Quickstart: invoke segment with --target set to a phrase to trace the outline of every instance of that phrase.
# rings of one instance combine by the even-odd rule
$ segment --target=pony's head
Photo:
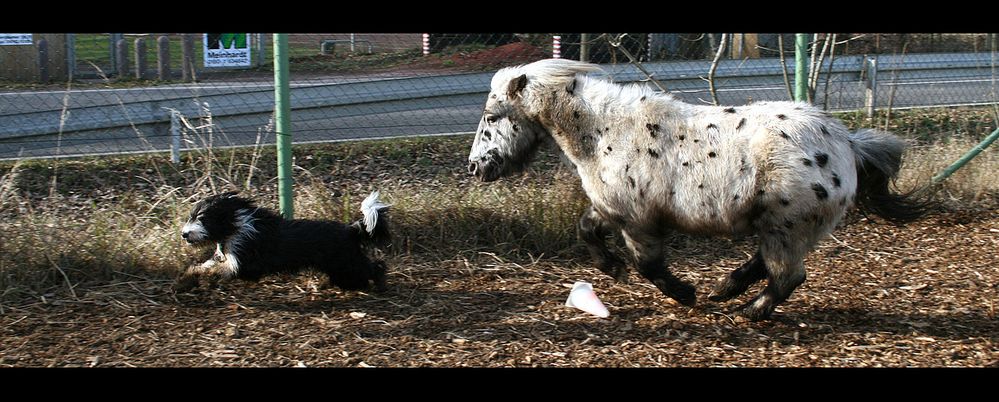
[[[600,70],[596,65],[561,59],[548,59],[521,66],[505,68],[497,72],[492,78],[490,90],[469,156],[468,172],[485,182],[493,181],[499,178],[520,172],[531,163],[539,147],[550,140],[551,136],[538,117],[539,107],[533,103],[532,93],[559,80],[565,80],[577,73]]]

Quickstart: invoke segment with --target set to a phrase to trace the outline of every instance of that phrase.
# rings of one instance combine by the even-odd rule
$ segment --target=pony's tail
[[[391,239],[388,220],[386,215],[389,205],[384,203],[379,200],[379,192],[374,190],[361,204],[361,211],[364,217],[353,224],[358,230],[358,234],[362,243],[372,245],[380,248],[390,243]]]
[[[907,146],[903,141],[890,133],[869,129],[862,129],[850,135],[852,149],[856,157],[856,162],[858,182],[855,202],[859,210],[864,213],[872,213],[895,223],[904,223],[913,221],[925,215],[932,206],[932,202],[917,194],[916,190],[905,193],[894,194],[889,188],[900,170],[902,154]]]

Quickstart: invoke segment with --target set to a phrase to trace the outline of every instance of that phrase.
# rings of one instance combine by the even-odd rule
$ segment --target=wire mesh
[[[426,33],[321,33],[289,34],[293,136],[296,143],[472,132],[477,124],[492,75],[500,68],[553,57],[553,38],[559,38],[558,56],[601,64],[610,80],[650,85],[653,79],[682,101],[709,105],[713,98],[706,79],[714,57],[721,52],[714,79],[719,104],[739,105],[757,101],[791,99],[786,82],[793,82],[793,34],[651,33]],[[0,45],[0,159],[129,153],[170,150],[171,142],[170,113],[178,112],[190,123],[182,128],[184,149],[212,146],[239,146],[273,142],[272,114],[274,105],[271,34],[248,34],[229,51],[245,48],[246,66],[208,67],[206,49],[220,38],[215,34],[207,46],[204,34],[91,34],[34,34],[32,45]],[[996,34],[839,34],[811,34],[813,82],[811,102],[832,111],[863,110],[869,103],[867,87],[874,82],[867,66],[876,59],[875,108],[902,108],[996,103]],[[722,35],[727,35],[726,48],[718,49]],[[184,36],[192,45],[184,51]]]

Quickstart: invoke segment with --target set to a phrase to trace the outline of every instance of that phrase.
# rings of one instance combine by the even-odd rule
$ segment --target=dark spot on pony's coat
[[[829,156],[825,153],[817,153],[815,156],[817,164],[820,167],[824,167],[828,161]]]
[[[684,162],[683,161],[682,166],[689,166],[689,162]]]
[[[782,206],[787,206],[790,204],[790,200],[789,200],[785,198],[781,198],[780,197],[779,202]]]
[[[703,184],[699,184],[698,187],[699,189],[703,189],[704,187],[704,185]]]
[[[580,117],[580,113],[577,111],[573,111],[573,117],[574,119],[578,119]]]
[[[519,126],[517,124],[513,124],[512,127],[513,131],[517,132],[518,130],[519,132]]]
[[[647,123],[646,127],[650,134],[653,138],[656,138],[657,136],[658,125],[654,125],[650,123]]]
[[[648,152],[651,157],[657,159],[660,157],[659,153],[650,148],[646,150],[648,151]]]
[[[492,137],[492,135],[490,131],[487,130],[483,132],[483,136],[488,140],[490,140]]]
[[[787,118],[787,116],[783,114],[778,114],[776,117],[781,120],[786,120]]]
[[[639,197],[643,199],[645,198],[644,192],[644,188],[640,188],[642,189],[639,189]]]
[[[681,141],[685,140],[685,135],[682,134],[678,136],[678,139]]]
[[[820,131],[825,135],[830,135],[830,134],[827,129],[824,125],[820,125]]]
[[[630,176],[628,176],[628,178],[629,184],[631,188],[635,188],[636,184],[635,180]]]
[[[712,123],[707,126],[707,129],[717,129],[717,126],[716,125]]]
[[[736,112],[735,108],[731,107],[724,109],[723,111],[727,113],[736,113]]]
[[[740,198],[740,196],[739,195],[735,195],[733,198],[733,200],[739,200]]]
[[[612,152],[613,150],[611,146],[607,146],[606,150],[608,151],[606,152]]]
[[[780,136],[785,139],[789,139],[789,137],[784,131],[780,131]]]
[[[708,153],[708,156],[712,158],[716,157],[717,155],[714,151]]]
[[[811,187],[812,189],[815,193],[818,199],[821,200],[827,199],[829,195],[827,190],[822,185],[818,183],[814,183]]]
[[[833,173],[832,178],[832,182],[833,180],[834,187],[838,188],[841,187],[841,181],[837,174],[835,173]]]
[[[699,139],[694,139],[693,142],[698,143],[699,141]]]
[[[739,122],[736,127],[736,130],[741,130],[744,126],[746,122],[746,118],[742,118]]]
[[[640,99],[640,101],[644,101],[646,100],[646,96],[642,96]]]
[[[627,172],[625,173],[629,172],[630,168],[630,164],[626,164],[625,172]]]
[[[806,166],[812,166],[812,162],[810,159],[806,158],[802,158],[802,163]]]
[[[763,189],[759,189],[757,192],[758,195],[762,195],[765,194],[765,190]]]

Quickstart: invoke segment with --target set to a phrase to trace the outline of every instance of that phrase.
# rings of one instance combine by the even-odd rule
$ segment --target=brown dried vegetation
[[[388,254],[389,290],[383,294],[322,289],[313,275],[274,277],[255,283],[233,282],[184,294],[170,292],[173,275],[201,256],[183,244],[176,233],[191,203],[204,193],[238,187],[265,205],[276,206],[272,150],[263,150],[253,177],[247,178],[248,151],[218,151],[212,160],[192,153],[179,169],[155,155],[101,160],[31,161],[3,166],[0,199],[0,367],[302,366],[377,367],[475,366],[624,367],[762,366],[767,367],[994,367],[999,365],[999,296],[999,186],[995,183],[996,150],[990,149],[936,193],[944,208],[906,227],[854,214],[807,258],[808,279],[768,322],[749,323],[726,312],[759,290],[759,284],[735,301],[716,305],[704,297],[716,280],[752,256],[753,239],[732,240],[675,235],[668,242],[671,269],[698,288],[699,306],[691,310],[674,303],[633,272],[630,284],[616,283],[591,266],[584,249],[575,239],[574,224],[585,203],[574,177],[549,154],[526,175],[487,185],[468,181],[463,169],[468,137],[315,145],[296,149],[297,216],[355,220],[358,201],[376,187],[394,207],[395,242]],[[925,154],[948,163],[969,147],[932,145],[915,148],[900,184],[906,188],[938,171]],[[569,289],[576,280],[590,281],[612,315],[602,320],[563,305]]]

